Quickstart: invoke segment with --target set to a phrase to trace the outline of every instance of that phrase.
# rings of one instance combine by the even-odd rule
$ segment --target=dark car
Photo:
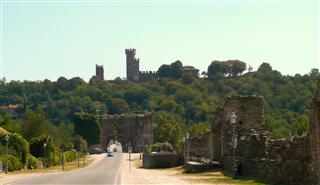
[[[100,148],[94,148],[90,150],[89,153],[92,154],[100,154],[105,152]]]

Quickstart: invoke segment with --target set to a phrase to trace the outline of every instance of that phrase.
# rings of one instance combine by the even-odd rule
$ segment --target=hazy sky
[[[319,68],[319,1],[280,1],[238,1],[234,0],[218,1],[211,0],[201,1],[190,0],[172,1],[165,0],[149,1],[120,1],[70,1],[66,2],[41,0],[35,1],[28,1],[2,0],[2,56],[2,75],[9,80],[41,80],[46,79],[55,80],[62,75],[68,78],[78,76],[87,81],[95,72],[95,64],[104,64],[105,79],[113,79],[118,76],[125,77],[125,56],[124,49],[129,48],[137,48],[137,56],[140,60],[140,70],[157,70],[161,64],[168,64],[180,59],[184,65],[192,65],[204,72],[212,60],[238,59],[250,64],[255,71],[262,62],[267,62],[284,74],[308,73],[311,68]]]

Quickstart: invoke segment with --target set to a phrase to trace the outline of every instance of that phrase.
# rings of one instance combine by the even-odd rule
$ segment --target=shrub
[[[31,168],[35,169],[39,167],[38,166],[39,162],[37,158],[36,158],[30,154],[28,155],[27,156],[27,167],[31,169]]]
[[[8,149],[9,149],[8,153],[13,156],[17,158],[22,164],[26,164],[26,155],[30,154],[29,153],[29,145],[27,141],[18,134],[14,133],[11,133],[0,127],[0,153],[5,153],[6,151],[6,145],[5,136],[8,135],[9,137]]]
[[[21,164],[18,158],[12,155],[8,155],[8,171],[12,171],[19,170],[21,166]],[[5,156],[1,156],[1,158],[0,158],[2,162],[3,166],[3,167],[5,170],[6,158]]]
[[[73,151],[68,151],[64,153],[65,155],[65,160],[66,162],[70,162],[76,160],[77,158],[77,152]]]
[[[53,165],[59,165],[61,162],[61,158],[60,160],[61,156],[61,155],[59,151],[54,151],[54,153],[52,157],[53,157],[53,161],[52,159]]]

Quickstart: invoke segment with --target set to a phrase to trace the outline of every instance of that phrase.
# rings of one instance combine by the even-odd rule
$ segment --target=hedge
[[[8,151],[9,154],[17,158],[22,164],[26,164],[26,157],[29,153],[29,145],[27,141],[22,137],[18,134],[14,133],[11,133],[0,127],[0,153],[6,153],[6,146],[7,144],[5,140],[5,136],[7,135],[9,136]]]
[[[70,162],[76,160],[77,159],[77,155],[78,155],[76,151],[68,151],[64,153],[65,155],[65,160],[66,162]]]
[[[74,126],[74,130],[76,135],[80,135],[81,136],[87,141],[88,145],[91,145],[100,143],[101,137],[100,138],[101,133],[101,130],[100,125],[97,120],[95,116],[90,114],[84,113],[75,113],[73,118]]]
[[[19,170],[21,166],[21,164],[18,158],[12,155],[8,155],[8,171],[12,171]],[[5,168],[6,160],[6,156],[1,156],[0,158],[2,162],[3,168],[4,170]]]
[[[27,156],[27,167],[30,169],[35,169],[39,167],[39,163],[38,159],[33,156],[30,154],[28,155]]]

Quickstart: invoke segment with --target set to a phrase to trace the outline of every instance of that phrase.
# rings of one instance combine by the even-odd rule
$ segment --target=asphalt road
[[[52,184],[67,185],[86,184],[91,185],[98,184],[111,185],[120,184],[120,174],[122,158],[123,153],[119,152],[114,152],[114,157],[107,157],[106,154],[99,154],[105,156],[104,158],[97,162],[87,167],[77,170],[70,171],[66,172],[50,173],[31,177],[7,184],[6,185],[40,185]]]

